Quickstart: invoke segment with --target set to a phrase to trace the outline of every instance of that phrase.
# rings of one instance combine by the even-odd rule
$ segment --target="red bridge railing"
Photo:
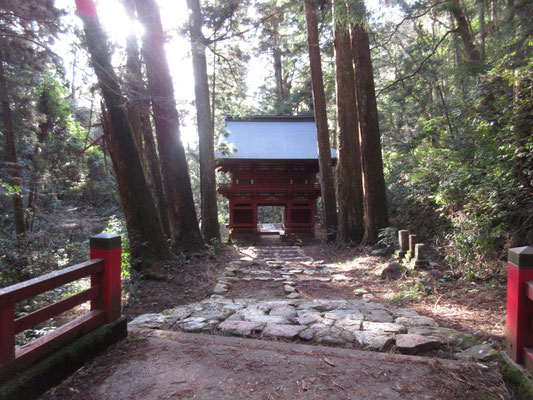
[[[121,236],[106,234],[100,234],[90,238],[91,260],[33,279],[0,289],[0,374],[9,371],[31,365],[35,362],[102,325],[116,320],[121,314]],[[19,302],[88,276],[91,276],[91,288],[24,316],[15,319],[15,305]],[[88,301],[91,301],[91,307],[89,312],[43,336],[19,348],[15,347],[15,335]]]
[[[515,362],[524,364],[528,369],[533,370],[533,247],[526,246],[510,249],[508,253],[508,274],[507,297],[506,343],[506,351]]]

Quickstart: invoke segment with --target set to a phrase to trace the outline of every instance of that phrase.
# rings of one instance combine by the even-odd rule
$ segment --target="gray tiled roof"
[[[316,127],[312,117],[257,117],[247,120],[234,120],[229,117],[226,121],[226,131],[230,133],[228,137],[222,137],[221,141],[236,151],[227,154],[217,153],[215,158],[224,159],[275,159],[279,160],[290,159],[318,159],[316,132]],[[331,149],[331,156],[336,158],[336,151]]]

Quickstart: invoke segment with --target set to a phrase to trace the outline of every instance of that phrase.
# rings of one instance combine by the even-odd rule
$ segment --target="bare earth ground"
[[[173,332],[138,330],[44,395],[42,399],[124,399],[129,398],[150,399],[154,398],[203,399],[417,399],[512,399],[495,366],[483,367],[473,364],[458,364],[451,361],[305,345]],[[440,275],[433,272],[413,272],[397,281],[381,280],[378,272],[387,262],[388,256],[372,256],[370,248],[350,247],[339,250],[314,243],[303,247],[306,254],[329,265],[336,264],[344,275],[355,277],[377,302],[401,299],[398,305],[412,308],[437,320],[441,326],[479,333],[478,338],[495,340],[497,346],[502,344],[505,320],[505,286],[501,284],[485,284],[466,281],[432,281],[427,277]],[[190,259],[186,264],[157,264],[151,274],[129,286],[123,312],[130,318],[147,313],[154,313],[179,305],[195,302],[209,297],[218,278],[230,261],[243,257],[243,247],[226,246],[217,256]],[[354,298],[353,287],[341,283],[308,283],[303,281],[298,288],[303,298]],[[263,299],[284,298],[279,286],[269,282],[253,282],[232,286],[230,297]],[[405,295],[420,279],[435,289],[414,298]]]
[[[60,385],[43,396],[41,400],[56,399],[86,400],[91,399],[280,399],[483,399],[509,399],[508,395],[497,372],[483,369],[478,365],[426,358],[277,342],[161,331],[140,330],[132,332],[128,339],[114,346],[95,362],[84,367]]]

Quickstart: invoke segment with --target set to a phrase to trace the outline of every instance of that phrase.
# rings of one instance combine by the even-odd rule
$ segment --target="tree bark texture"
[[[195,86],[195,94],[199,143],[200,171],[201,199],[201,215],[202,219],[201,230],[205,241],[220,240],[220,233],[218,219],[216,184],[214,149],[214,127],[212,123],[211,113],[215,111],[210,109],[210,99],[205,50],[205,39],[202,32],[202,18],[199,0],[187,0],[187,4],[190,11],[189,20],[190,35]]]
[[[185,251],[199,251],[203,249],[204,245],[198,225],[185,153],[180,137],[179,124],[179,116],[177,111],[172,80],[164,49],[165,39],[158,7],[154,0],[136,0],[137,13],[146,30],[143,39],[143,53],[146,66],[149,90],[151,97],[159,154],[162,170],[163,179],[169,207],[170,222],[174,236],[174,248]]]
[[[111,139],[114,143],[112,156],[118,183],[121,187],[121,197],[130,239],[132,258],[142,257],[147,264],[153,260],[168,259],[170,254],[151,192],[145,179],[139,156],[130,128],[124,107],[124,101],[117,77],[111,65],[111,58],[107,48],[106,38],[98,20],[93,0],[76,0],[78,12],[83,22],[86,42],[92,62],[109,114],[109,121],[111,128]]]
[[[317,134],[321,187],[322,202],[325,224],[327,241],[332,242],[336,239],[337,229],[337,219],[335,190],[333,176],[331,153],[327,121],[326,104],[323,81],[320,51],[318,37],[317,6],[313,0],[304,0],[305,14],[307,29],[308,44],[311,74],[314,111]]]
[[[148,165],[154,194],[157,201],[158,210],[160,217],[163,229],[167,239],[171,239],[171,235],[168,206],[163,184],[163,180],[160,167],[159,158],[157,154],[150,115],[150,105],[147,91],[143,75],[138,43],[134,34],[127,37],[127,69],[128,73],[127,78],[130,95],[128,101],[128,114],[133,121],[132,125],[137,126],[141,135],[139,142],[143,143],[143,167],[146,172],[146,164]],[[133,0],[122,0],[124,6],[131,20],[135,20],[135,5]]]
[[[365,235],[362,241],[367,244],[375,244],[378,239],[379,230],[388,226],[387,202],[381,148],[379,124],[371,59],[368,33],[361,24],[354,24],[352,28],[352,40],[356,80],[357,99],[359,115],[361,154],[363,173],[365,216]]]
[[[337,242],[342,243],[349,241],[359,243],[363,237],[364,231],[364,216],[360,150],[355,82],[350,34],[348,24],[339,21],[337,16],[334,32],[334,39],[336,70],[336,89],[339,161],[338,166],[338,233]],[[344,0],[334,0],[334,13],[346,14],[346,4]]]
[[[9,91],[3,63],[3,50],[0,46],[0,100],[2,104],[2,119],[3,127],[2,131],[5,137],[6,144],[7,162],[9,166],[9,184],[11,185],[13,193],[11,193],[14,215],[15,232],[17,236],[25,234],[24,212],[23,208],[22,187],[22,181],[21,177],[20,166],[17,159],[15,141],[14,127],[11,110]]]

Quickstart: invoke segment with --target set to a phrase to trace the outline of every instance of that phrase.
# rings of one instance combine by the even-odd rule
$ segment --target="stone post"
[[[409,234],[408,230],[401,230],[398,232],[399,242],[399,249],[396,253],[397,258],[400,260],[405,257],[409,248]]]
[[[426,258],[426,249],[424,244],[418,243],[415,246],[415,252],[414,267],[422,269],[426,268],[430,265],[429,264]]]
[[[527,246],[509,249],[508,254],[508,272],[507,295],[506,343],[506,350],[509,355],[514,361],[519,363],[524,360],[524,348],[528,346],[533,346],[533,331],[530,327],[531,319],[533,315],[533,302],[528,294],[529,288],[528,282],[533,280],[533,247]]]
[[[416,237],[418,237],[414,234],[410,234],[409,237],[409,249],[406,256],[406,259],[409,261],[415,257],[415,251]]]

